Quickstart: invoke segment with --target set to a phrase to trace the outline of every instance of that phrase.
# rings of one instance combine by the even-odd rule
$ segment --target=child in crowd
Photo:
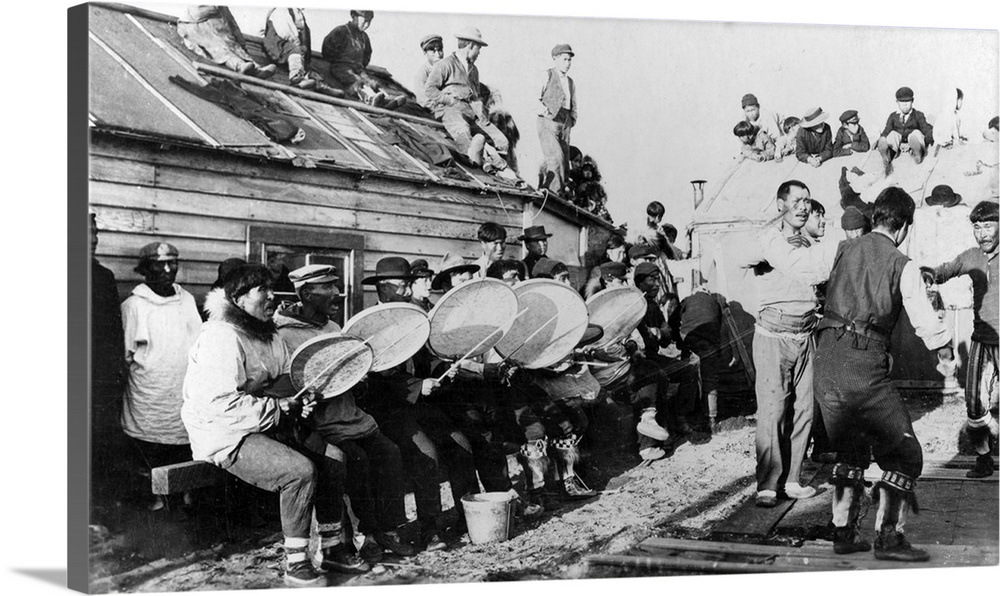
[[[863,153],[869,151],[871,147],[870,142],[864,129],[859,122],[859,116],[857,110],[847,110],[840,117],[841,126],[837,133],[833,143],[834,157],[838,157],[850,155],[855,152]]]
[[[733,129],[733,134],[740,139],[740,151],[741,159],[748,159],[759,162],[774,160],[775,155],[775,149],[774,144],[768,135],[764,134],[759,134],[760,130],[757,126],[742,119]]]
[[[794,116],[786,117],[782,122],[781,129],[783,134],[776,143],[775,160],[780,162],[783,157],[793,155],[796,150],[796,138],[800,125],[801,119]]]
[[[927,122],[923,113],[913,108],[914,92],[908,87],[900,87],[895,94],[898,110],[890,114],[876,146],[881,155],[886,176],[892,172],[892,162],[899,154],[908,151],[912,154],[915,163],[920,164],[925,156],[928,147],[934,144],[933,127]]]

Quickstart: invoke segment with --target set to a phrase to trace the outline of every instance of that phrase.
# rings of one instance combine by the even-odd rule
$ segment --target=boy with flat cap
[[[920,164],[927,152],[927,147],[933,145],[933,127],[926,119],[923,113],[913,108],[914,93],[909,87],[900,87],[895,94],[898,110],[890,114],[887,119],[886,124],[876,144],[877,149],[882,157],[885,174],[889,175],[892,171],[891,163],[901,152],[910,151],[916,164]]]
[[[846,156],[856,152],[862,153],[870,150],[870,143],[864,128],[860,126],[858,112],[855,110],[847,110],[841,114],[840,118],[841,126],[836,135],[833,142],[834,157]]]
[[[425,60],[421,65],[418,71],[415,79],[414,90],[418,104],[426,108],[431,109],[425,90],[425,83],[435,64],[443,59],[443,41],[441,36],[437,34],[430,34],[422,38],[419,45],[424,55]]]
[[[539,138],[544,158],[543,188],[561,196],[564,190],[568,171],[568,159],[571,131],[577,120],[577,114],[575,84],[568,74],[575,54],[569,44],[558,44],[552,50],[553,67],[548,69],[539,99],[542,107],[537,120]]]

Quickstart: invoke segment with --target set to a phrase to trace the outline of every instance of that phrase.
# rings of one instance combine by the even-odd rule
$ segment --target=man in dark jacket
[[[111,488],[114,459],[111,454],[122,451],[114,448],[121,443],[122,435],[119,421],[121,401],[124,390],[125,376],[124,336],[119,297],[114,274],[96,260],[96,250],[98,243],[98,230],[95,214],[90,213],[91,263],[91,422],[94,481],[96,491]]]
[[[933,145],[933,127],[926,119],[923,113],[912,107],[914,96],[912,89],[908,87],[900,87],[896,93],[896,98],[898,110],[889,115],[884,129],[877,142],[876,147],[881,155],[886,175],[892,172],[891,161],[903,152],[908,151],[913,155],[914,163],[920,164],[926,154],[926,147]]]

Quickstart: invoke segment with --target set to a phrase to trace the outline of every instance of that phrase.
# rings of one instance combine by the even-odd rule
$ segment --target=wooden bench
[[[225,515],[224,523],[227,540],[232,538],[232,491],[235,478],[217,466],[203,461],[189,461],[180,463],[157,467],[151,470],[151,488],[153,494],[165,496],[175,494],[180,494],[197,489],[213,486],[222,486]]]

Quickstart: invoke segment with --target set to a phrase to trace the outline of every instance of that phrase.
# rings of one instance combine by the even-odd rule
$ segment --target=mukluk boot
[[[898,472],[885,471],[881,479],[876,485],[876,489],[879,493],[879,505],[876,521],[877,536],[874,545],[874,554],[876,559],[909,562],[927,561],[930,557],[926,551],[912,547],[904,535],[903,530],[908,513],[912,509],[914,513],[918,512],[914,491],[915,480]]]
[[[836,463],[830,482],[834,487],[834,492],[832,503],[833,545],[836,554],[848,554],[856,552],[866,552],[871,550],[871,544],[862,538],[859,529],[859,514],[861,502],[864,496],[864,473],[862,469],[842,463]]]

